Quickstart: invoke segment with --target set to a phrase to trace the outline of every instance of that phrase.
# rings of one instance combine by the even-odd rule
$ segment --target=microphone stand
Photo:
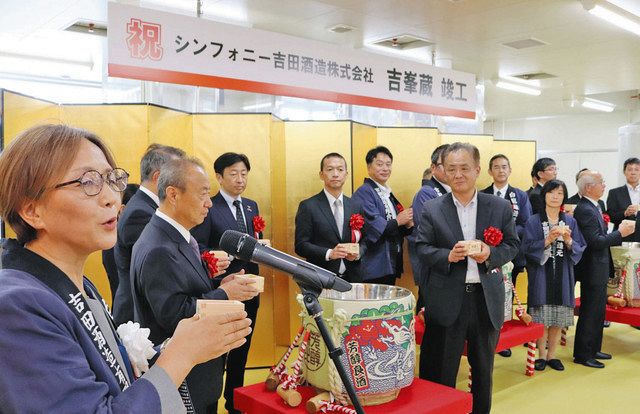
[[[304,278],[294,276],[294,279],[298,284],[303,294],[303,302],[309,316],[314,319],[327,348],[329,355],[335,366],[344,385],[355,410],[359,414],[365,414],[358,398],[354,387],[349,377],[345,368],[342,364],[340,357],[343,353],[342,348],[335,346],[322,316],[323,310],[319,302],[318,297],[322,291],[322,287],[314,286],[300,282]]]

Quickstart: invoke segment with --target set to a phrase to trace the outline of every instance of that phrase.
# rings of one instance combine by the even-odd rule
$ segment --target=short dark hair
[[[166,190],[169,186],[177,188],[182,191],[186,190],[187,175],[190,169],[191,168],[198,167],[204,170],[204,166],[200,160],[194,157],[190,157],[188,158],[184,158],[172,159],[165,164],[161,170],[158,180],[158,196],[160,201],[164,201],[166,197]]]
[[[383,146],[376,146],[367,152],[365,159],[367,165],[370,165],[373,161],[376,156],[380,153],[382,153],[388,156],[393,162],[393,156],[390,150],[387,148]]]
[[[497,154],[493,156],[492,156],[489,162],[489,170],[490,168],[491,170],[493,161],[494,161],[501,158],[506,160],[510,168],[510,161],[506,155],[502,154]]]
[[[432,166],[433,164],[437,165],[438,163],[438,159],[440,159],[442,154],[446,148],[447,149],[450,145],[451,144],[449,144],[443,144],[439,146],[432,152],[431,157],[431,162]]]
[[[442,157],[443,162],[448,155],[453,152],[461,151],[466,151],[471,154],[473,158],[476,165],[479,165],[480,161],[480,154],[478,148],[470,143],[455,142],[449,145],[446,149],[443,150]]]
[[[546,157],[545,157],[538,159],[534,164],[532,170],[532,176],[539,178],[538,174],[539,172],[543,172],[548,167],[554,165],[556,165],[556,163],[553,159]]]
[[[122,193],[122,205],[126,205],[131,198],[137,191],[139,189],[139,185],[138,184],[128,183],[124,191]]]
[[[248,157],[244,154],[236,153],[232,152],[228,152],[219,156],[214,162],[213,166],[216,174],[223,175],[224,170],[229,167],[239,162],[243,162],[248,172],[251,169],[250,164]]]
[[[623,172],[626,171],[627,166],[630,164],[640,165],[640,159],[639,159],[636,157],[632,157],[625,160],[623,166]]]
[[[160,170],[165,163],[174,158],[184,158],[186,154],[183,150],[175,147],[153,143],[147,148],[140,162],[140,173],[142,182],[151,180],[154,173]]]
[[[588,168],[582,168],[582,169],[578,171],[575,177],[575,179],[576,183],[577,183],[580,176],[582,172],[589,170]]]
[[[562,204],[566,203],[568,199],[568,193],[567,188],[564,182],[560,180],[555,179],[546,182],[542,187],[541,192],[540,190],[540,195],[546,206],[546,194],[556,189],[561,187],[563,190],[563,200]]]
[[[322,171],[324,166],[324,161],[328,159],[329,158],[338,158],[342,159],[345,163],[345,167],[347,167],[346,163],[346,159],[340,154],[335,152],[332,152],[327,154],[321,159],[320,166],[320,171]]]

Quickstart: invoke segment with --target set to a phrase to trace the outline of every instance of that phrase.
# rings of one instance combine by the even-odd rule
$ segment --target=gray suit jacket
[[[430,268],[430,274],[421,282],[425,295],[425,315],[427,320],[442,326],[451,326],[459,315],[463,301],[465,280],[467,269],[467,260],[449,264],[448,258],[449,252],[457,242],[464,239],[452,195],[452,193],[427,201],[423,207],[416,243],[417,252],[422,263]],[[503,236],[502,242],[498,246],[490,247],[490,256],[486,262],[478,265],[479,272],[489,316],[494,327],[500,329],[504,320],[504,293],[503,276],[500,268],[516,256],[520,244],[516,231],[510,203],[504,199],[478,192],[477,201],[476,239],[484,240],[483,231],[491,226],[501,229]]]

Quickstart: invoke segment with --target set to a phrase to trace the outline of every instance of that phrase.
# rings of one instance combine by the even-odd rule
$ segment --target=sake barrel
[[[361,283],[353,283],[351,291],[344,293],[326,290],[320,295],[320,303],[324,310],[323,316],[331,333],[335,345],[341,347],[343,352],[341,360],[361,402],[364,406],[381,404],[395,399],[402,388],[410,385],[414,378],[415,356],[415,329],[414,325],[415,299],[410,291],[402,287]],[[315,387],[332,392],[338,401],[344,404],[349,403],[348,396],[315,323],[303,310],[303,324],[311,333],[304,360],[304,374],[307,381]]]

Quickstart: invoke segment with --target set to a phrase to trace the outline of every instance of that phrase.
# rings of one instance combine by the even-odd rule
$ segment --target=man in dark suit
[[[534,164],[532,170],[532,175],[537,179],[537,186],[532,189],[529,193],[529,197],[533,214],[538,214],[542,213],[545,207],[545,203],[540,196],[540,192],[544,184],[549,181],[557,178],[557,167],[555,162],[553,159],[544,157],[537,160]]]
[[[443,144],[436,148],[431,155],[431,164],[432,178],[428,180],[423,179],[422,186],[415,195],[412,202],[413,215],[415,230],[411,234],[407,236],[408,246],[408,250],[414,281],[419,288],[418,297],[416,304],[416,312],[420,311],[424,305],[423,293],[421,287],[421,282],[422,278],[427,276],[421,273],[428,272],[428,268],[423,268],[417,253],[415,242],[423,205],[427,201],[450,192],[450,188],[446,183],[446,179],[442,162],[442,153],[450,144]]]
[[[496,154],[490,159],[488,172],[493,180],[493,184],[482,190],[483,193],[491,194],[506,199],[511,205],[513,212],[513,217],[515,221],[516,229],[519,238],[521,241],[524,234],[524,228],[527,221],[532,214],[532,208],[527,194],[523,191],[510,185],[508,181],[512,171],[509,160],[505,154]],[[526,263],[523,251],[519,253],[513,260],[514,268],[512,272],[512,281],[515,287],[518,274],[522,272]]]
[[[102,262],[106,272],[110,285],[112,302],[115,296],[119,282],[118,270],[115,261],[114,252],[115,246],[110,249],[104,250],[102,252]],[[122,194],[122,202],[118,214],[118,218],[119,220],[126,205],[137,191],[139,188],[139,184],[128,183]]]
[[[204,221],[192,229],[191,233],[198,242],[201,250],[219,249],[219,242],[222,235],[226,230],[233,230],[247,233],[253,237],[261,238],[262,234],[256,234],[254,227],[254,218],[259,216],[258,204],[252,200],[241,196],[245,190],[248,182],[248,175],[251,168],[249,159],[243,154],[229,152],[221,155],[215,160],[213,167],[221,190],[211,199],[212,205]],[[226,377],[224,391],[225,401],[225,408],[231,413],[240,413],[234,407],[233,390],[244,385],[244,374],[252,337],[251,332],[246,338],[246,343],[240,347],[233,350],[226,356],[225,363]],[[259,274],[259,268],[257,264],[236,258],[231,263],[226,273],[217,278],[222,279],[231,273]],[[252,320],[252,331],[255,327],[259,305],[259,295],[244,302],[248,318]]]
[[[578,203],[582,196],[579,190],[577,193],[567,199],[565,205],[570,204],[568,205],[573,205],[575,209],[575,207]],[[587,168],[582,168],[576,175],[575,181],[576,183],[577,184],[580,177],[584,172],[589,171],[591,171]],[[606,211],[605,203],[601,198],[598,202],[598,203],[602,211]],[[571,212],[570,210],[569,214],[573,214],[572,210]]]
[[[452,192],[450,186],[446,182],[446,178],[442,162],[441,155],[450,144],[442,144],[433,151],[431,157],[431,166],[432,176],[430,180],[423,181],[423,186],[426,185],[432,188],[436,193],[439,196]]]
[[[457,142],[446,149],[443,155],[445,172],[453,193],[427,201],[423,209],[416,244],[420,258],[430,269],[428,277],[422,282],[425,295],[425,315],[427,327],[421,348],[420,365],[420,377],[449,386],[455,387],[460,360],[466,340],[468,359],[472,369],[473,414],[489,413],[491,406],[492,374],[495,349],[504,319],[504,285],[501,267],[516,256],[519,245],[510,203],[503,199],[475,191],[475,184],[480,171],[480,157],[478,149],[470,144]],[[490,227],[495,234],[502,233],[501,241],[488,245],[483,234]],[[477,240],[481,242],[481,251],[470,256],[464,241]]]
[[[358,201],[362,206],[365,216],[364,238],[365,244],[365,252],[361,259],[361,269],[364,281],[368,283],[395,285],[395,279],[400,277],[403,271],[403,238],[413,231],[413,212],[411,208],[404,208],[386,184],[391,174],[393,161],[393,157],[389,149],[383,146],[378,146],[368,151],[365,158],[369,178],[365,178],[364,183],[353,193],[353,199]]]
[[[483,193],[490,194],[506,199],[511,205],[517,233],[520,241],[522,241],[526,222],[532,214],[532,210],[529,198],[525,192],[517,188],[511,186],[508,181],[512,171],[509,160],[505,154],[496,154],[490,159],[488,173],[493,178],[493,184],[482,190]],[[526,260],[523,252],[519,251],[517,255],[512,261],[514,266],[512,271],[511,278],[515,289],[518,274],[522,273],[526,264]],[[499,352],[499,356],[510,357],[512,353],[510,349]]]
[[[610,190],[607,199],[608,213],[612,223],[614,223],[614,229],[618,228],[623,219],[638,221],[638,211],[640,204],[640,159],[633,157],[626,160],[623,166],[623,170],[626,180],[625,185]],[[640,230],[625,238],[622,241],[640,242]]]
[[[184,157],[185,153],[180,149],[173,147],[156,144],[151,144],[147,149],[140,162],[141,185],[137,192],[132,196],[118,221],[117,240],[114,249],[114,256],[119,280],[117,289],[114,295],[113,306],[113,316],[116,326],[133,320],[133,302],[131,290],[130,268],[132,249],[146,225],[153,215],[159,204],[157,193],[157,183],[161,167],[170,160]]]
[[[195,159],[177,159],[168,162],[164,165],[158,179],[158,194],[160,205],[134,246],[131,267],[132,286],[135,320],[150,330],[150,340],[157,345],[172,336],[179,321],[195,315],[197,299],[246,300],[256,296],[258,292],[249,281],[231,275],[222,280],[214,279],[230,265],[228,260],[218,260],[218,273],[210,275],[202,262],[197,242],[189,233],[189,229],[202,222],[207,215],[212,202],[209,198],[209,179],[200,162]],[[217,413],[217,403],[222,387],[222,357],[205,363],[195,366],[187,377],[187,384],[197,414]]]
[[[610,272],[610,247],[621,244],[622,238],[632,234],[635,225],[627,222],[620,225],[619,229],[607,234],[607,226],[603,218],[601,210],[597,202],[603,195],[605,187],[604,181],[600,173],[593,171],[587,171],[582,173],[578,181],[578,189],[582,196],[574,212],[574,216],[585,239],[587,247],[579,263],[575,266],[576,272],[581,275],[580,287],[581,301],[580,313],[576,329],[576,334],[574,346],[574,362],[593,368],[604,368],[604,364],[598,359],[611,359],[611,355],[601,352],[602,340],[602,334],[607,298],[607,283]]]
[[[295,220],[295,252],[309,262],[335,273],[349,282],[361,282],[361,277],[359,271],[359,260],[361,253],[351,255],[341,243],[358,243],[362,236],[362,229],[353,232],[350,226],[350,220],[353,214],[359,214],[364,221],[364,213],[359,203],[343,194],[343,186],[348,175],[346,162],[343,156],[337,153],[329,153],[322,158],[320,166],[320,178],[324,183],[324,189],[319,193],[308,199],[302,201],[299,205]],[[362,252],[363,246],[359,246]]]

